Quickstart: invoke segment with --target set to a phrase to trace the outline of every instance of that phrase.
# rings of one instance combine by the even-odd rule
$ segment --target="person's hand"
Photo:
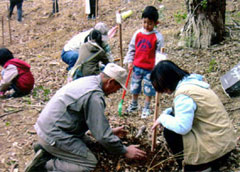
[[[68,77],[67,79],[67,83],[69,83],[73,81],[73,78],[72,77]]]
[[[153,125],[151,129],[154,130],[155,130],[158,125],[159,125],[159,127],[160,133],[163,129],[163,128],[161,124],[156,120]]]
[[[142,159],[146,157],[146,152],[142,151],[143,150],[138,149],[139,145],[131,145],[127,147],[127,152],[125,153],[125,157],[129,158],[130,159]]]
[[[5,92],[0,92],[0,97],[4,97]]]
[[[128,70],[131,70],[133,67],[133,63],[128,63]]]
[[[153,125],[151,129],[154,130],[155,130],[155,128],[159,125],[161,124],[156,120]]]
[[[120,126],[122,127],[117,127],[112,129],[113,134],[121,138],[124,138],[122,137],[126,136],[127,132],[128,133],[125,129],[124,131],[124,126]]]

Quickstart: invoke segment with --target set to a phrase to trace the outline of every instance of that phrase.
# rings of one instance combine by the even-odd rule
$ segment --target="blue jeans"
[[[79,55],[78,51],[65,51],[63,50],[61,54],[61,57],[64,62],[69,65],[67,68],[68,71],[73,67],[77,60]]]
[[[134,66],[133,71],[131,83],[130,89],[131,87],[131,93],[134,94],[140,94],[142,87],[142,80],[143,82],[143,86],[144,94],[147,96],[155,96],[155,90],[152,85],[150,80],[150,76],[151,72],[152,71],[144,69]]]
[[[17,9],[18,19],[17,19],[20,23],[22,20],[22,7],[23,1],[21,2],[16,3],[12,2],[10,3],[9,12],[9,18],[11,18],[15,5],[17,5]]]

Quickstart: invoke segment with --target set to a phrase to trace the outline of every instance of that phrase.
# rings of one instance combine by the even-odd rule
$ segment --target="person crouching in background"
[[[0,90],[2,97],[6,92],[7,91],[13,89],[14,93],[6,97],[20,97],[26,95],[30,93],[34,86],[34,78],[30,70],[30,65],[23,61],[14,57],[11,51],[6,48],[0,48],[0,64],[3,68],[2,72],[1,73],[2,78],[0,82]]]

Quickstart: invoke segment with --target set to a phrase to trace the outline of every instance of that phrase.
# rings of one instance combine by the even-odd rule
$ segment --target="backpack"
[[[99,51],[92,55],[91,55],[84,60],[79,64],[75,66],[74,64],[74,66],[68,73],[68,78],[72,78],[74,80],[78,78],[83,77],[82,72],[82,65],[87,62],[93,59],[97,56],[103,51],[104,51],[99,45],[98,48],[99,46]]]

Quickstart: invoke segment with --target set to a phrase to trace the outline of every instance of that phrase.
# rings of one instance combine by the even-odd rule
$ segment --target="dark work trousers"
[[[52,0],[53,4],[53,9],[52,13],[55,14],[53,13],[58,13],[59,11],[58,0]]]
[[[9,18],[11,18],[13,11],[15,6],[17,6],[17,12],[18,18],[17,19],[20,23],[22,20],[22,7],[23,1],[16,2],[12,1],[10,1],[9,14]]]
[[[96,3],[98,3],[98,0],[90,0],[90,14],[88,16],[89,19],[93,19],[96,18],[96,14],[97,16],[96,11]]]
[[[85,155],[78,155],[71,152],[68,152],[58,148],[49,144],[39,137],[38,140],[39,144],[49,153],[56,158],[51,159],[46,163],[45,167],[47,171],[56,172],[64,171],[65,172],[88,172],[93,171],[96,166],[97,162],[98,162],[94,154],[86,147],[87,150]],[[87,136],[83,136],[85,137],[81,139],[78,140],[87,144],[89,140]]]
[[[180,168],[182,168],[183,154],[183,140],[182,135],[176,133],[165,128],[164,129],[163,134],[172,152],[175,156],[177,158],[175,158]],[[218,171],[219,168],[222,163],[220,162],[224,162],[229,157],[230,153],[227,154],[211,162],[205,164],[195,165],[186,165],[184,166],[184,170],[185,172],[202,171],[210,167],[211,167],[213,171]],[[175,115],[171,114],[169,114],[173,116]]]
[[[176,157],[175,158],[180,168],[182,168],[183,154],[183,144],[182,135],[180,135],[172,131],[165,128],[164,129],[163,133],[166,140],[172,152]]]

